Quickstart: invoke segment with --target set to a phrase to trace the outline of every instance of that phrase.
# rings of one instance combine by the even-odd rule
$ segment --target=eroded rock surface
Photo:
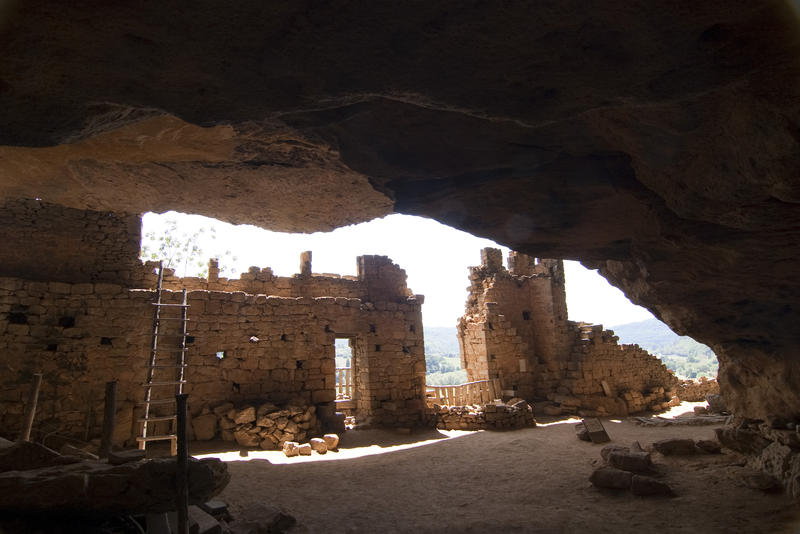
[[[264,2],[210,5],[34,2],[7,3],[0,18],[0,174],[0,198],[39,198],[67,206],[132,213],[174,209],[287,231],[325,230],[395,212],[425,215],[538,257],[581,258],[678,331],[711,345],[721,360],[720,383],[730,409],[747,417],[794,416],[800,406],[800,365],[796,357],[800,272],[796,261],[800,237],[800,100],[797,15],[787,2],[683,1],[665,4],[613,1],[591,7],[572,3],[488,5],[441,2],[418,5],[368,3],[307,5]]]

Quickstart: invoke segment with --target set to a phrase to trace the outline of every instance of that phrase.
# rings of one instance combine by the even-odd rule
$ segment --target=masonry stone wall
[[[411,297],[401,303],[387,302],[368,303],[344,297],[284,297],[201,290],[188,292],[190,326],[185,391],[190,394],[191,412],[227,401],[239,402],[257,400],[306,406],[334,401],[335,337],[348,337],[354,340],[355,401],[359,418],[378,424],[416,424],[423,410],[425,364],[419,299]],[[76,436],[97,434],[102,418],[102,395],[105,381],[118,380],[119,441],[132,437],[135,404],[141,401],[152,332],[154,290],[131,290],[109,283],[81,284],[43,283],[3,277],[0,281],[0,364],[4,369],[0,399],[0,425],[6,435],[19,429],[32,373],[44,373],[38,421],[49,419],[56,432]],[[178,292],[164,291],[165,302],[178,302]]]
[[[131,277],[138,278],[141,265],[138,259],[140,244],[141,223],[139,216],[87,210],[79,210],[51,204],[37,200],[6,200],[0,207],[0,276],[17,277],[29,280],[66,282],[84,282],[105,281],[126,284]]]
[[[425,364],[421,307],[425,299],[406,288],[406,273],[385,256],[357,257],[358,275],[353,277],[313,274],[310,251],[301,256],[300,273],[290,277],[276,277],[269,268],[252,268],[237,279],[221,278],[215,261],[211,261],[208,278],[179,278],[166,269],[162,295],[167,303],[178,303],[185,287],[189,304],[185,393],[189,393],[190,412],[196,415],[225,402],[330,407],[335,399],[335,338],[351,339],[354,389],[351,401],[358,419],[372,424],[410,426],[421,423],[425,406]],[[0,434],[12,438],[19,429],[33,373],[44,374],[35,428],[40,434],[65,435],[86,439],[99,434],[105,382],[118,381],[117,444],[129,440],[137,433],[152,338],[157,263],[139,261],[140,218],[64,208],[35,201],[7,202],[0,216],[0,337]],[[162,315],[161,347],[178,346],[177,324]]]
[[[509,269],[503,268],[499,249],[484,249],[480,266],[470,268],[470,284],[466,312],[458,324],[462,361],[470,381],[500,377],[504,393],[529,399],[548,399],[564,407],[566,411],[580,411],[585,414],[626,413],[661,407],[669,401],[677,386],[677,379],[658,359],[635,345],[619,345],[613,331],[603,330],[602,326],[571,322],[567,318],[563,263],[559,260],[539,260],[514,252],[509,255]]]

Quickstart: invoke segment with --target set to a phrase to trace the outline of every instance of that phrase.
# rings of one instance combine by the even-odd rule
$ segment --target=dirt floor
[[[645,498],[597,490],[587,482],[594,465],[599,465],[601,445],[576,440],[573,421],[508,432],[440,432],[432,430],[405,435],[380,430],[349,431],[342,436],[340,451],[303,458],[286,458],[279,452],[233,452],[220,456],[229,461],[232,481],[219,498],[228,503],[234,516],[245,515],[262,501],[287,509],[311,533],[478,532],[631,532],[764,533],[800,531],[800,514],[796,505],[784,494],[768,494],[744,487],[735,474],[742,470],[734,453],[674,458],[652,455],[666,481],[678,495],[673,498]],[[628,445],[636,439],[644,446],[671,436],[713,440],[713,426],[642,427],[629,420],[605,420],[604,424],[614,444]]]

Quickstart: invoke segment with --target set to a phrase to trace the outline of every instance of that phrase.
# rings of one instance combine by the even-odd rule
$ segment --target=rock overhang
[[[396,212],[427,216],[536,256],[582,259],[678,330],[712,346],[721,358],[723,386],[746,413],[759,416],[800,410],[793,396],[797,316],[800,177],[797,18],[787,3],[678,2],[656,8],[646,3],[611,2],[589,10],[575,4],[487,6],[447,3],[421,6],[236,4],[123,6],[106,1],[69,6],[53,2],[19,2],[6,11],[1,33],[0,91],[6,104],[0,112],[1,198],[40,198],[70,207],[133,213],[174,209],[287,231],[326,230]]]

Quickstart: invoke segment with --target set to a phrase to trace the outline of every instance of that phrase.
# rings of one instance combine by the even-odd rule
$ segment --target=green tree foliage
[[[208,259],[213,256],[220,260],[220,274],[231,276],[237,271],[229,263],[237,259],[229,250],[209,256],[205,255],[202,245],[204,242],[217,240],[215,226],[202,227],[191,233],[180,230],[177,220],[171,219],[166,221],[166,225],[163,232],[149,231],[143,236],[140,257],[144,261],[156,261],[161,260],[165,268],[174,269],[178,276],[191,276],[206,277],[208,273]]]
[[[679,378],[698,378],[702,376],[713,378],[717,376],[718,368],[718,362],[714,353],[710,348],[686,336],[679,336],[673,332],[663,323],[654,319],[614,326],[613,328],[621,343],[636,344],[660,358],[667,367],[673,370]]]

